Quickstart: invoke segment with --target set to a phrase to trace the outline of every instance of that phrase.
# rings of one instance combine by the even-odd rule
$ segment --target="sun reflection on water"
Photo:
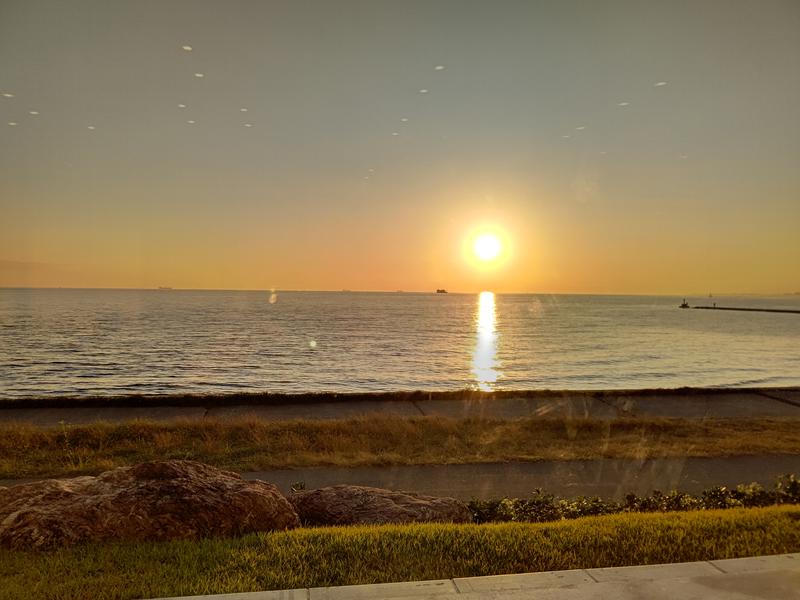
[[[479,294],[478,303],[475,320],[476,324],[476,344],[473,359],[473,367],[472,372],[475,377],[478,389],[485,391],[491,391],[499,376],[497,358],[497,341],[495,296],[493,292],[484,291]]]

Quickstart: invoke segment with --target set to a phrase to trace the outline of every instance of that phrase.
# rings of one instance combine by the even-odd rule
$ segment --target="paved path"
[[[612,600],[800,600],[800,553],[771,556],[685,563],[562,571],[410,582],[334,587],[187,597],[182,600],[335,600]]]
[[[598,496],[609,499],[622,500],[627,493],[647,494],[656,489],[666,492],[675,489],[696,494],[716,485],[733,486],[742,483],[756,482],[771,488],[777,477],[789,473],[800,474],[800,456],[739,456],[734,457],[645,459],[609,459],[446,465],[357,467],[344,468],[320,467],[297,469],[279,469],[241,474],[245,479],[259,479],[276,484],[284,493],[288,493],[293,483],[302,481],[310,489],[339,484],[361,485],[440,496],[456,497],[463,500],[529,496],[536,487],[561,497]],[[0,480],[0,484],[5,487],[35,480]]]
[[[738,456],[738,457],[638,459],[608,459],[449,465],[400,466],[346,468],[320,467],[300,469],[282,469],[242,474],[246,478],[272,482],[287,494],[293,483],[303,481],[308,490],[342,483],[410,491],[437,496],[449,496],[467,500],[474,498],[528,497],[536,487],[562,497],[594,496],[620,500],[628,493],[647,494],[656,489],[666,492],[675,489],[696,494],[716,485],[734,486],[741,483],[757,482],[771,489],[777,477],[789,473],[800,474],[800,456]]]
[[[479,417],[505,419],[528,417],[554,417],[611,419],[623,417],[743,418],[748,417],[800,417],[800,389],[764,389],[757,390],[734,390],[719,392],[672,390],[639,393],[607,391],[600,395],[590,392],[564,392],[542,393],[534,396],[480,397],[473,399],[437,399],[391,400],[365,400],[325,401],[227,406],[214,405],[214,397],[208,397],[207,406],[117,406],[46,408],[7,408],[0,401],[0,422],[28,422],[42,426],[59,426],[63,423],[77,425],[101,421],[118,422],[140,419],[167,421],[178,419],[231,419],[249,417],[270,420],[355,418],[376,415],[410,417],[434,415],[457,418]]]

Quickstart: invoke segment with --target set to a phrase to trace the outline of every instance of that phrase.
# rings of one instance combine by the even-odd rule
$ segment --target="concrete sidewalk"
[[[800,554],[781,555],[673,564],[575,570],[410,582],[347,586],[186,597],[181,600],[345,600],[614,600],[752,600],[756,598],[766,600],[800,600]]]
[[[592,392],[563,392],[543,393],[533,397],[525,395],[469,399],[364,400],[216,406],[212,396],[204,406],[127,406],[40,408],[5,408],[0,402],[0,422],[26,422],[41,426],[80,425],[102,421],[119,422],[141,419],[160,421],[210,419],[228,420],[247,417],[273,421],[300,419],[328,420],[374,416],[397,416],[402,417],[441,416],[455,418],[485,418],[506,419],[546,417],[612,419],[624,417],[738,418],[757,417],[800,417],[800,389],[704,391],[666,390],[655,392],[606,391],[599,395]]]

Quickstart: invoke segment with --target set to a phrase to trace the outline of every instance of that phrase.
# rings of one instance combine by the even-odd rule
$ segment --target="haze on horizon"
[[[0,17],[0,286],[267,289],[435,290],[606,293],[790,293],[800,291],[800,3],[790,0],[549,2],[503,1],[213,1],[3,0]],[[504,232],[506,255],[491,269],[464,258],[466,239],[488,227]]]

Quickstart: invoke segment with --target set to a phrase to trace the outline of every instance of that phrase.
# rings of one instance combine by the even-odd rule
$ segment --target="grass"
[[[165,423],[138,421],[119,424],[104,423],[56,428],[42,428],[27,424],[0,424],[0,479],[7,479],[94,474],[114,467],[163,458],[191,459],[235,471],[254,471],[272,468],[319,466],[367,466],[583,459],[796,454],[800,453],[800,418],[702,420],[638,418],[613,420],[547,419],[496,420],[431,417],[407,418],[378,416],[336,421],[300,421],[270,422],[256,419],[184,421]]]
[[[796,506],[683,513],[614,515],[543,524],[458,525],[418,525],[306,529],[248,536],[236,539],[83,546],[45,552],[0,550],[0,599],[98,599],[172,596],[477,576],[506,573],[695,561],[800,551],[800,510]]]

